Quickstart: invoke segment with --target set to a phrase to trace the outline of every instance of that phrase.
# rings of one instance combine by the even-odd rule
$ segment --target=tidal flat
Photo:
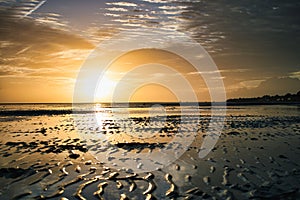
[[[96,115],[92,112],[73,113],[70,105],[51,104],[25,105],[1,105],[0,126],[1,133],[0,144],[0,199],[184,199],[300,199],[300,107],[295,105],[241,106],[227,106],[223,130],[215,146],[203,159],[198,156],[204,139],[209,136],[208,126],[211,119],[209,106],[200,107],[200,113],[191,113],[190,118],[183,123],[179,106],[165,106],[166,116],[155,116],[149,117],[149,108],[139,106],[130,108],[130,114],[121,120],[118,116],[118,112],[111,112],[111,107],[104,107],[97,110]],[[151,153],[162,151],[181,130],[180,126],[184,127],[183,138],[188,134],[195,134],[194,140],[189,146],[178,145],[174,152],[178,149],[184,149],[184,153],[167,165],[159,163],[166,158],[155,159],[151,157]],[[145,158],[157,163],[155,170],[147,171],[147,166],[140,161]],[[127,162],[135,153],[134,166],[122,164]],[[83,134],[88,134],[91,138],[89,142]],[[96,119],[98,126],[93,125]],[[105,140],[109,145],[103,145]],[[140,169],[138,173],[135,168]]]

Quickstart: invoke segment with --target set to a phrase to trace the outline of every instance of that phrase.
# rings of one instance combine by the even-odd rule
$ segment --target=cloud
[[[157,4],[155,3],[160,4],[164,4],[169,2],[171,1],[163,0],[142,0],[145,2],[153,3]]]
[[[24,76],[22,75],[27,74],[35,71],[33,70],[35,69],[32,69],[24,67],[14,67],[6,65],[0,65],[0,77],[6,76],[6,77],[19,75]]]
[[[236,90],[230,91],[228,95],[230,98],[235,97],[233,98],[240,97],[254,97],[266,95],[277,95],[275,94],[282,95],[288,93],[297,93],[300,89],[300,80],[296,78],[292,78],[286,77],[284,78],[271,78],[263,81],[259,81],[262,82],[256,87],[243,87]]]
[[[105,4],[110,5],[120,6],[131,7],[136,7],[137,5],[137,4],[130,2],[109,2],[111,3],[108,2]]]
[[[300,79],[300,71],[298,71],[290,73],[290,77],[292,78],[296,78]]]
[[[180,5],[187,6],[182,14],[176,18],[184,20],[179,25],[179,30],[189,34],[209,52],[218,66],[222,66],[226,67],[237,66],[245,68],[251,68],[259,77],[262,73],[266,76],[273,77],[286,75],[291,72],[295,71],[295,66],[299,66],[300,42],[300,38],[298,33],[300,32],[300,15],[296,14],[300,7],[300,2],[296,0],[280,1],[262,1],[258,0],[250,1],[226,1],[218,0],[214,1],[206,0],[200,1],[181,1]],[[255,78],[255,74],[249,78]]]
[[[55,28],[46,23],[30,18],[16,18],[14,14],[15,10],[4,10],[4,8],[0,8],[0,22],[1,26],[0,33],[1,37],[0,54],[1,75],[10,74],[10,75],[14,74],[18,75],[21,69],[52,68],[58,67],[62,64],[66,64],[65,57],[71,58],[74,55],[74,59],[85,58],[79,55],[76,51],[80,52],[82,56],[83,51],[88,51],[94,47],[89,41],[73,33],[63,30]],[[11,66],[9,67],[2,67],[4,66]]]
[[[31,9],[30,8],[29,12],[25,13],[22,17],[22,18],[26,17],[31,14],[45,3],[46,3],[46,0],[44,0],[40,2]]]
[[[1,40],[6,42],[10,42],[16,45],[25,46],[30,45],[34,46],[35,45],[53,44],[59,46],[67,48],[76,49],[88,49],[94,47],[91,43],[84,39],[80,37],[69,32],[64,31],[52,28],[52,27],[40,23],[36,23],[34,20],[28,19],[20,20],[9,18],[4,15],[0,15],[0,20],[1,28],[0,30]]]

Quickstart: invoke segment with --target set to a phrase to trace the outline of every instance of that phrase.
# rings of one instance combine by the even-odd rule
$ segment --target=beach
[[[198,156],[203,140],[209,136],[208,127],[211,118],[210,113],[211,106],[199,106],[200,113],[190,113],[190,121],[185,121],[186,133],[191,132],[196,135],[192,142],[179,157],[166,166],[160,165],[151,171],[136,172],[128,166],[122,167],[122,163],[126,163],[124,151],[130,155],[146,155],[150,152],[158,152],[171,141],[179,131],[178,126],[181,122],[180,107],[175,105],[167,105],[165,109],[166,117],[156,116],[165,126],[157,126],[154,130],[149,120],[149,109],[141,105],[133,105],[130,109],[130,114],[126,119],[122,118],[124,124],[115,121],[118,117],[118,112],[112,113],[109,106],[98,105],[95,111],[87,111],[83,108],[81,112],[74,112],[71,104],[2,104],[0,112],[0,128],[1,132],[0,145],[0,199],[181,199],[300,199],[300,108],[296,105],[263,105],[241,106],[227,106],[224,126],[216,144],[208,155],[203,158]],[[97,146],[92,146],[81,133],[92,133],[96,135],[95,143],[101,141]],[[99,127],[90,126],[92,119],[99,119]],[[103,138],[113,147],[101,148]],[[139,163],[139,159],[135,159],[138,169],[147,169]],[[191,128],[194,124],[194,117],[198,117],[197,129]],[[134,135],[127,136],[133,131],[139,134],[133,139]],[[97,152],[107,158],[94,157]],[[142,134],[150,134],[146,140]]]

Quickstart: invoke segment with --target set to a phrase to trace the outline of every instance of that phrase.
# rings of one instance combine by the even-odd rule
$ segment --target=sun
[[[101,80],[100,80],[98,85],[96,89],[95,96],[95,100],[98,102],[109,102],[111,101],[114,90],[117,84],[117,82],[111,79],[107,76],[103,76]]]

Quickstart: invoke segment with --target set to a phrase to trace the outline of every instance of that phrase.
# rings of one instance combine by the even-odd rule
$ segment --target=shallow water
[[[211,119],[211,106],[200,106],[197,113],[193,107],[186,106],[185,119],[178,105],[166,105],[165,109],[149,105],[137,104],[131,105],[129,111],[120,106],[112,108],[108,105],[81,105],[81,112],[72,113],[72,104],[15,104],[13,105],[1,105],[0,114],[1,118],[0,127],[2,136],[0,140],[0,199],[31,199],[36,198],[59,199],[63,197],[70,199],[78,198],[95,199],[119,199],[127,197],[131,199],[202,199],[247,199],[251,198],[258,199],[264,198],[291,199],[300,198],[299,188],[300,184],[300,162],[299,158],[300,150],[300,109],[296,106],[231,106],[226,108],[224,127],[216,144],[210,153],[204,158],[199,158],[199,152],[205,137],[209,137],[208,126]],[[185,141],[174,150],[174,155],[170,153],[161,158],[154,158],[155,152],[163,152],[163,148],[173,148],[169,145],[177,135],[187,139],[187,135],[196,135],[195,140],[187,147]],[[141,171],[147,167],[143,160],[151,160],[163,162],[174,157],[177,151],[184,150],[178,159],[166,166],[157,162],[155,170],[150,173],[146,171],[135,174],[135,168]],[[224,111],[224,107],[218,107],[217,112],[219,119]],[[131,157],[136,155],[135,159],[130,162]]]

